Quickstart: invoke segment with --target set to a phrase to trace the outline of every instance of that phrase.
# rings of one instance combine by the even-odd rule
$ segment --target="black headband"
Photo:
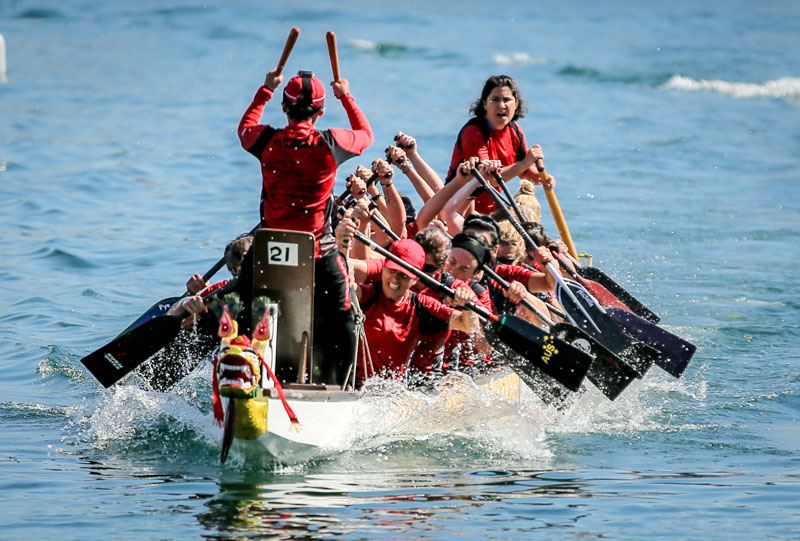
[[[460,248],[467,251],[475,257],[480,266],[490,262],[490,250],[485,244],[474,238],[464,233],[458,233],[452,240],[452,248]]]

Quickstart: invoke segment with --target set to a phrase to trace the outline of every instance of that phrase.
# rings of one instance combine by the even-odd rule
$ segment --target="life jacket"
[[[485,117],[473,117],[462,127],[458,134],[456,142],[456,147],[461,154],[463,151],[461,141],[464,130],[471,126],[477,126],[480,130],[485,144],[490,138],[491,129]],[[515,121],[511,121],[509,125],[518,139],[518,143],[514,160],[519,161],[523,159],[527,153],[520,130]],[[451,164],[451,167],[446,176],[445,183],[450,182],[456,175],[458,164]]]

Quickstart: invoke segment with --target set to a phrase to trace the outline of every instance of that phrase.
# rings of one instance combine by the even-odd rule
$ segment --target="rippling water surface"
[[[6,42],[7,82],[0,84],[0,280],[0,480],[1,536],[11,539],[165,539],[289,537],[405,538],[800,538],[800,401],[797,248],[800,237],[800,8],[793,2],[564,2],[555,7],[514,1],[498,7],[472,1],[399,4],[363,2],[206,5],[197,3],[0,1],[0,31]],[[209,367],[204,365],[172,393],[145,392],[133,383],[105,391],[84,371],[79,359],[107,342],[156,300],[181,293],[186,276],[212,266],[227,240],[255,225],[260,182],[258,164],[239,147],[234,128],[267,70],[274,66],[290,27],[303,31],[286,70],[310,69],[330,80],[324,31],[337,31],[343,73],[374,128],[377,143],[343,167],[342,174],[379,156],[398,129],[415,135],[426,158],[442,175],[456,134],[487,75],[504,72],[517,78],[530,109],[522,123],[530,141],[541,144],[576,246],[662,316],[663,326],[697,344],[698,351],[681,380],[654,369],[612,403],[591,389],[560,413],[529,393],[516,405],[470,388],[463,411],[447,413],[441,400],[400,391],[364,397],[359,423],[327,455],[294,465],[244,460],[235,454],[224,468],[218,464],[220,431],[212,424]],[[322,125],[346,125],[343,110],[330,103]],[[266,121],[281,122],[277,107],[267,107]],[[407,400],[417,404],[410,414],[398,414]]]

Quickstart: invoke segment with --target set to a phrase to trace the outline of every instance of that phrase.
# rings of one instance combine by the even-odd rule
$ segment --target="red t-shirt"
[[[274,94],[269,88],[262,86],[245,112],[238,127],[238,134],[243,148],[260,159],[263,179],[262,202],[262,219],[265,227],[310,232],[316,237],[316,257],[320,256],[319,240],[324,235],[329,216],[327,211],[335,181],[337,167],[346,160],[363,152],[374,141],[370,125],[350,94],[340,99],[353,129],[334,128],[319,132],[310,121],[291,121],[289,125],[281,129],[259,124],[266,103]]]
[[[517,151],[521,146],[527,150],[527,145],[524,133],[518,124],[519,138],[511,125],[507,125],[501,130],[495,130],[489,125],[488,132],[489,136],[486,140],[478,124],[468,122],[462,129],[454,147],[447,176],[448,180],[454,176],[457,167],[461,161],[476,156],[483,160],[499,160],[504,167],[514,164],[517,160]],[[496,207],[495,203],[487,193],[481,193],[475,200],[475,211],[482,214],[490,214]]]
[[[362,306],[365,316],[364,329],[368,342],[372,365],[367,364],[365,373],[365,360],[359,350],[357,376],[363,380],[376,374],[386,378],[402,379],[410,356],[420,338],[446,329],[454,310],[429,296],[416,294],[409,291],[399,303],[390,302],[382,293],[380,282],[362,284]]]

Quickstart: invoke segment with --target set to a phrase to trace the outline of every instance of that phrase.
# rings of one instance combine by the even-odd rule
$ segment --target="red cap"
[[[284,100],[290,103],[295,103],[302,95],[302,89],[303,77],[300,75],[292,77],[288,82],[283,92]],[[323,104],[325,96],[325,89],[323,84],[319,79],[312,75],[310,78],[312,104],[313,107],[318,107]]]
[[[425,252],[421,245],[412,239],[401,239],[393,243],[390,247],[389,252],[398,257],[413,267],[421,271],[425,263]],[[416,278],[417,276],[393,261],[387,258],[384,265],[387,268],[399,271],[409,278]]]

